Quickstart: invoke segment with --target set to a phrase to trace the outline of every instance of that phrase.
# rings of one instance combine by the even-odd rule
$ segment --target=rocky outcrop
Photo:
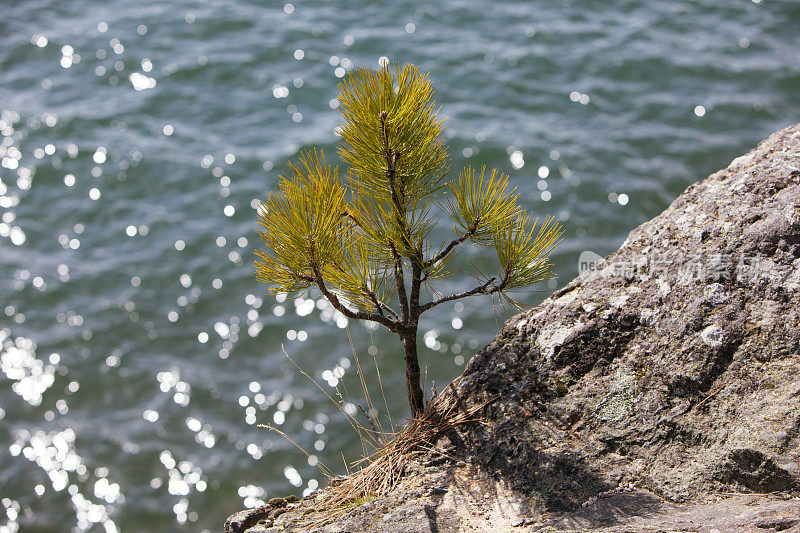
[[[477,426],[464,436],[474,462],[505,478],[514,490],[536,495],[550,509],[569,510],[599,492],[631,482],[671,501],[687,501],[710,491],[788,491],[800,487],[800,126],[779,132],[723,170],[688,188],[665,212],[631,232],[622,247],[534,309],[510,319],[498,337],[469,363],[459,393],[467,403],[484,401],[496,394],[501,398],[485,412],[489,424]]]
[[[800,531],[800,335],[800,129],[800,124],[780,131],[723,170],[688,188],[663,214],[633,230],[621,248],[604,259],[584,253],[579,277],[535,308],[510,319],[495,340],[473,358],[455,385],[442,393],[454,395],[463,410],[483,406],[479,421],[463,426],[437,444],[450,449],[446,458],[430,458],[413,466],[394,492],[354,508],[325,531],[553,531],[603,529],[625,531]],[[271,528],[290,527],[296,512],[290,511]],[[324,493],[292,505],[311,510]]]

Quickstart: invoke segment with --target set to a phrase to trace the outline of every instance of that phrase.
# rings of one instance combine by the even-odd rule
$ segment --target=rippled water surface
[[[586,248],[605,255],[617,247],[633,227],[659,213],[690,183],[723,166],[771,132],[800,120],[800,4],[792,0],[669,1],[404,2],[269,2],[208,0],[165,2],[12,0],[3,4],[0,35],[0,531],[218,531],[226,515],[280,494],[309,492],[323,482],[317,460],[343,473],[342,456],[357,458],[359,442],[335,406],[288,361],[280,346],[333,396],[338,385],[349,411],[364,400],[353,369],[358,354],[370,384],[376,384],[373,354],[379,365],[392,417],[407,416],[399,341],[389,333],[338,317],[313,294],[295,301],[266,294],[253,276],[252,251],[258,245],[254,209],[300,149],[317,146],[334,155],[338,81],[357,66],[377,66],[380,57],[413,61],[430,72],[445,112],[454,170],[469,162],[508,171],[528,210],[561,218],[567,234],[555,257],[559,280],[521,297],[532,305],[576,275],[577,255]],[[428,383],[452,380],[470,356],[493,337],[507,315],[481,299],[441,307],[424,317],[419,340]],[[314,455],[307,459],[282,437],[257,426],[272,423]],[[442,290],[468,289],[468,277],[444,282]],[[434,238],[447,239],[449,228],[443,222]],[[459,264],[480,258],[469,248]]]

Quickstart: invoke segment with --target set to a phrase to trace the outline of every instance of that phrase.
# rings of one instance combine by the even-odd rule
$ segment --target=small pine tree
[[[264,248],[257,251],[257,278],[271,286],[272,291],[295,294],[315,286],[335,309],[348,318],[377,322],[400,336],[405,352],[407,391],[412,416],[419,416],[424,407],[417,350],[419,315],[443,303],[475,295],[499,295],[502,301],[515,303],[508,292],[554,277],[548,257],[562,235],[562,227],[549,216],[541,225],[518,205],[518,194],[508,186],[508,176],[492,171],[490,176],[467,167],[453,180],[447,180],[449,153],[442,140],[444,119],[438,116],[428,75],[409,63],[400,68],[358,69],[340,84],[339,102],[344,121],[339,130],[341,141],[338,154],[350,166],[346,176],[349,192],[341,183],[337,168],[326,164],[323,153],[306,152],[279,181],[278,186],[261,205],[259,220]],[[495,249],[500,268],[494,274],[475,269],[476,287],[444,296],[434,290],[431,282],[451,274],[446,268],[458,248],[465,241]],[[454,223],[455,239],[434,248],[428,238],[436,223],[436,211],[445,212]],[[422,302],[423,287],[431,299]]]

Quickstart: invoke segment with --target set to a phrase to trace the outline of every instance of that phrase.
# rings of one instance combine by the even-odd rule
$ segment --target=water
[[[83,0],[6,2],[0,22],[0,343],[0,531],[218,531],[227,514],[273,496],[314,489],[323,477],[290,443],[256,424],[272,422],[321,460],[342,473],[341,454],[355,459],[360,446],[337,410],[285,357],[280,346],[330,392],[340,377],[354,403],[362,400],[353,365],[354,350],[367,366],[367,382],[377,382],[370,354],[376,355],[393,417],[407,416],[399,341],[389,333],[338,319],[309,299],[294,303],[266,295],[253,276],[252,252],[257,246],[254,200],[262,199],[300,148],[319,147],[334,155],[337,82],[356,66],[377,66],[378,59],[411,60],[430,72],[445,112],[454,170],[468,163],[507,171],[528,209],[560,217],[567,233],[555,257],[560,286],[576,275],[578,253],[587,249],[604,254],[616,248],[632,228],[662,211],[687,185],[721,167],[773,131],[800,120],[800,3],[778,0],[711,2],[613,0],[602,2],[450,2],[444,7],[406,2],[267,3],[247,1],[136,2]],[[466,359],[491,339],[508,314],[477,298],[424,315],[420,337],[422,363],[440,386],[459,373]],[[555,282],[521,298],[534,305],[556,287]],[[444,282],[443,291],[468,288],[468,277]],[[449,227],[443,223],[434,238],[447,239]],[[468,249],[459,266],[479,256]]]

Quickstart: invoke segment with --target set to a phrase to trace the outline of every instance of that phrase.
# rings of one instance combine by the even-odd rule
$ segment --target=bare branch
[[[382,303],[381,305],[382,309],[386,311],[391,315],[393,316],[395,320],[399,321],[400,317],[400,314],[398,313],[388,305]]]
[[[442,250],[439,254],[425,263],[423,268],[426,270],[436,265],[440,261],[444,259],[452,250],[454,248],[476,233],[480,221],[477,217],[471,228],[464,234],[450,242],[447,247]]]
[[[365,288],[365,292],[369,297],[375,307],[377,312],[382,316],[385,316],[383,312],[384,310],[393,315],[395,319],[399,319],[399,314],[390,307],[378,301],[377,297],[374,292],[369,290]]]
[[[415,321],[419,314],[419,302],[420,290],[423,279],[422,276],[422,269],[420,265],[420,261],[414,261],[412,264],[412,282],[410,300],[411,321]]]
[[[505,280],[497,285],[490,287],[490,285],[496,281],[496,278],[492,277],[483,284],[470,290],[443,297],[437,300],[432,301],[422,306],[418,307],[418,313],[422,313],[436,306],[446,302],[464,298],[479,294],[493,294],[504,289],[507,281]]]
[[[400,331],[400,325],[398,321],[389,318],[376,313],[354,312],[342,304],[338,297],[327,288],[320,272],[316,264],[312,264],[314,274],[313,278],[301,275],[301,279],[309,279],[316,283],[322,293],[334,307],[345,316],[352,319],[367,320],[382,324],[392,331]]]

